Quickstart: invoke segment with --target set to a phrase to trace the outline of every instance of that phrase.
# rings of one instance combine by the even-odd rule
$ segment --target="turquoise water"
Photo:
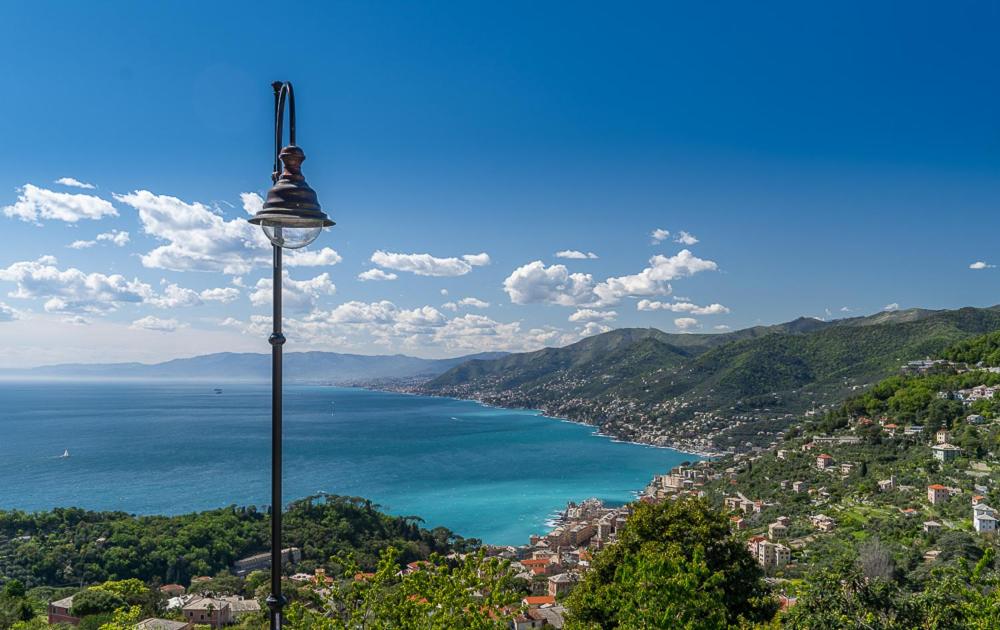
[[[652,477],[693,456],[674,451],[621,443],[593,435],[593,428],[542,417],[535,412],[489,408],[472,402],[332,387],[288,386],[285,391],[285,499],[324,492],[368,497],[393,514],[422,516],[428,526],[445,526],[461,534],[497,544],[524,544],[531,533],[544,532],[546,519],[567,502],[595,496],[613,502],[626,501]],[[32,510],[68,506],[146,514],[175,514],[235,504],[269,503],[269,387],[261,384],[225,384],[221,395],[213,393],[214,384],[146,382],[0,382],[0,508]],[[71,457],[58,457],[68,448]]]

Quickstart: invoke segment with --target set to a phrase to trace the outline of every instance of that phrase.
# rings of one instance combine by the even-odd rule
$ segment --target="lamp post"
[[[291,82],[276,82],[272,84],[274,92],[275,129],[274,162],[271,187],[262,208],[248,222],[261,226],[273,247],[273,331],[268,339],[272,350],[271,531],[271,593],[267,599],[271,630],[279,630],[282,626],[282,611],[285,601],[281,591],[282,543],[282,347],[286,340],[282,332],[282,249],[300,249],[315,241],[323,228],[335,225],[321,209],[315,192],[306,182],[301,172],[301,165],[305,158],[303,151],[296,144],[295,100]],[[289,113],[289,144],[281,148],[286,100]]]

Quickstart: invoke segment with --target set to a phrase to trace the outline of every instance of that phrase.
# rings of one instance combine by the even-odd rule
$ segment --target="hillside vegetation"
[[[698,448],[715,449],[772,439],[773,434],[788,424],[793,414],[831,405],[862,388],[897,371],[907,361],[935,355],[962,340],[1000,329],[1000,307],[935,311],[914,309],[827,322],[804,318],[784,324],[715,335],[677,335],[650,329],[619,329],[564,347],[465,362],[421,386],[420,392],[478,399],[494,404],[542,409],[550,414],[595,424],[608,433],[629,439]]]

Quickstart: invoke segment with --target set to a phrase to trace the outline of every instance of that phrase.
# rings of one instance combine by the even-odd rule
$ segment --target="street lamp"
[[[260,226],[273,246],[273,331],[268,339],[272,347],[272,402],[271,553],[271,593],[267,599],[271,630],[280,630],[282,623],[282,611],[285,601],[281,591],[282,543],[282,347],[286,340],[282,332],[282,249],[300,249],[315,241],[323,228],[335,225],[321,209],[315,192],[306,182],[301,172],[301,165],[305,158],[303,151],[296,144],[296,126],[294,93],[290,82],[276,82],[272,84],[274,92],[275,132],[273,184],[261,209],[248,222]],[[284,112],[287,99],[289,114],[289,145],[282,148]]]

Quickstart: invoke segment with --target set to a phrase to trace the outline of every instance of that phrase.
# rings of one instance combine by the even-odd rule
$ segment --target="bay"
[[[445,526],[460,534],[495,544],[524,544],[531,533],[544,533],[546,520],[568,501],[597,497],[613,504],[627,501],[655,475],[695,456],[671,450],[617,442],[595,435],[592,427],[546,418],[533,411],[490,408],[474,402],[354,389],[314,386],[285,387],[284,488],[286,501],[322,492],[367,497],[392,514],[421,516],[427,527]],[[0,381],[0,509],[38,510],[69,506],[144,514],[177,514],[226,506],[269,504],[270,386],[261,383]]]

